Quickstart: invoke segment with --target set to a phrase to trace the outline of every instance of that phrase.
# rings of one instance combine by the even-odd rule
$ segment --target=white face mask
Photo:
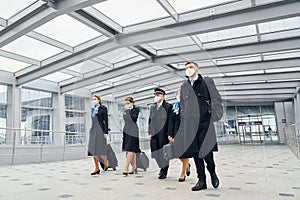
[[[154,100],[157,104],[158,100],[159,102],[161,98],[159,96],[155,96],[154,99]]]
[[[96,104],[98,104],[98,101],[96,100],[92,100],[91,102],[91,106],[92,108],[95,107]]]
[[[192,68],[187,68],[186,70],[186,74],[189,78],[190,77],[195,73],[195,70]]]
[[[176,98],[179,103],[180,101],[180,95],[176,95]]]

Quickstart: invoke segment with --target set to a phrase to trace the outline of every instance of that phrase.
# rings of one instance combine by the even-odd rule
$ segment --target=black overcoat
[[[203,81],[202,76],[199,74],[197,79],[192,86],[189,80],[184,81],[181,87],[180,100],[181,117],[181,121],[179,129],[174,139],[174,151],[176,157],[187,158],[193,157],[199,154],[201,146],[207,133],[209,127],[211,115],[209,112],[211,109],[210,101],[211,103],[209,92],[206,85]]]

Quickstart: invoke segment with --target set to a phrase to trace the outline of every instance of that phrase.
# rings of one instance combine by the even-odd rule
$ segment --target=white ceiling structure
[[[185,77],[184,62],[195,61],[200,65],[200,73],[214,79],[224,101],[231,102],[271,102],[292,99],[300,86],[300,1],[294,0],[179,0],[16,0],[1,2],[0,13],[0,83],[54,91],[61,93],[86,94],[99,94],[104,98],[111,99],[117,102],[122,102],[126,96],[132,95],[140,105],[152,102],[153,88],[162,86],[167,92],[167,99],[172,101]]]

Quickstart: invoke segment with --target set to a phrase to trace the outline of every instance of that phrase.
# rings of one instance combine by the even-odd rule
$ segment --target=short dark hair
[[[129,101],[131,103],[135,103],[134,99],[132,97],[129,97],[125,98],[125,101]]]
[[[196,66],[197,68],[198,66],[198,64],[196,62],[190,61],[186,63],[185,64],[186,67],[187,65],[192,64]]]

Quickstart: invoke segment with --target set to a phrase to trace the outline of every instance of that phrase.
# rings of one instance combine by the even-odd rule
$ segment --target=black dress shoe
[[[179,177],[178,182],[184,182],[186,177],[184,175],[184,178],[180,178]]]
[[[197,191],[205,189],[207,189],[207,187],[206,182],[200,181],[199,180],[193,188],[192,186],[192,191]]]
[[[124,176],[128,176],[128,172],[124,172],[122,173]]]
[[[100,170],[93,172],[89,175],[93,175],[100,174]]]
[[[218,188],[219,184],[219,180],[216,174],[217,173],[213,173],[212,175],[211,173],[211,181],[212,185],[214,188]]]
[[[189,171],[186,171],[186,175],[189,176],[190,176],[191,172],[190,170],[191,166],[190,163],[188,163],[189,167]]]
[[[159,179],[166,179],[167,175],[163,173],[161,173],[158,178]]]

